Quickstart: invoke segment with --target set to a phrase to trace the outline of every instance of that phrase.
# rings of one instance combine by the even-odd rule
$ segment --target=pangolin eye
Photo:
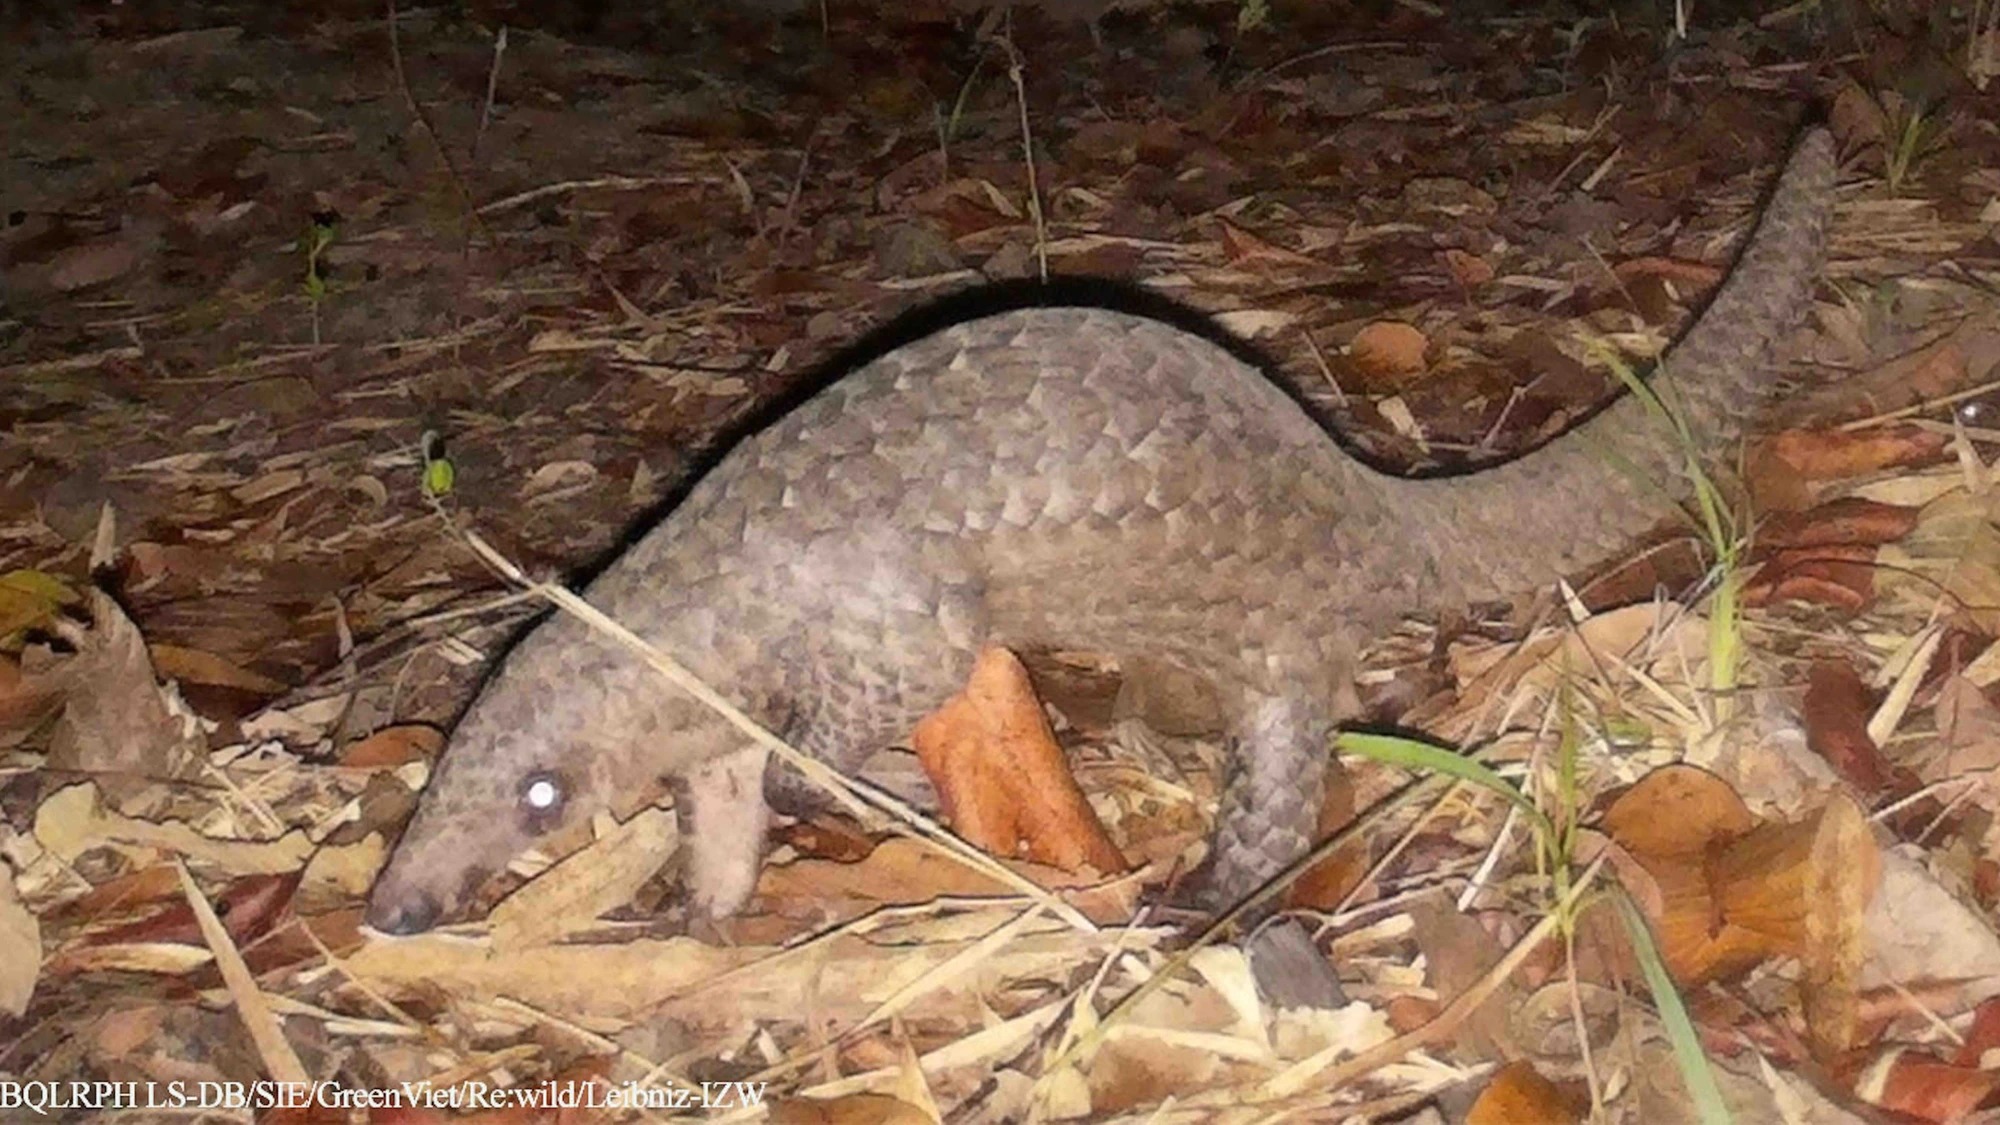
[[[567,793],[562,778],[552,771],[537,771],[528,775],[522,780],[518,795],[520,809],[530,823],[538,827],[546,826],[557,818],[567,797]]]

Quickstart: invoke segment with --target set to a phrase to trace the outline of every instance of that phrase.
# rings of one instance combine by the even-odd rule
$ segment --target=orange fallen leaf
[[[1759,607],[1785,602],[1824,606],[1852,613],[1866,608],[1873,598],[1869,589],[1857,588],[1852,570],[1840,576],[1824,573],[1809,566],[1787,572],[1775,581],[1764,585],[1754,583],[1745,588],[1743,604],[1750,607]]]
[[[1699,858],[1718,840],[1730,840],[1749,831],[1757,823],[1738,793],[1717,775],[1694,766],[1673,765],[1651,771],[1612,802],[1601,819],[1600,829],[1641,860],[1657,857],[1689,859]]]
[[[938,794],[942,807],[961,837],[999,856],[1023,856],[1068,871],[1088,867],[1103,875],[1126,870],[1125,860],[1104,830],[1074,778],[1023,667],[1013,653],[997,647],[983,650],[964,690],[919,724],[911,741]]]
[[[339,756],[340,763],[344,768],[384,770],[397,768],[412,761],[434,758],[443,745],[444,735],[435,728],[420,724],[401,724],[380,729],[347,747]]]
[[[1467,1125],[1557,1125],[1583,1120],[1588,1108],[1588,1098],[1579,1098],[1574,1090],[1567,1090],[1546,1078],[1529,1062],[1522,1060],[1508,1064],[1496,1072],[1467,1112],[1464,1120]]]
[[[1347,358],[1350,366],[1373,386],[1391,390],[1426,370],[1425,353],[1428,343],[1423,333],[1409,324],[1393,321],[1375,321],[1363,327],[1350,342]]]
[[[1810,1031],[1816,1043],[1833,1051],[1851,1047],[1859,1019],[1857,980],[1863,955],[1862,917],[1880,884],[1881,860],[1865,814],[1851,799],[1838,794],[1810,816],[1796,822],[1756,822],[1735,791],[1713,775],[1687,765],[1656,769],[1617,798],[1602,819],[1603,830],[1643,868],[1652,885],[1637,898],[1658,938],[1660,952],[1677,979],[1687,984],[1734,977],[1773,957],[1797,957],[1804,969]]]

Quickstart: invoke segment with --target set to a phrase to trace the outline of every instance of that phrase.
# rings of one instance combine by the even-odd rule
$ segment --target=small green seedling
[[[455,467],[445,452],[443,439],[436,431],[426,430],[420,438],[420,449],[423,463],[422,486],[427,499],[436,500],[450,494],[455,484]]]
[[[305,273],[303,287],[312,311],[313,343],[320,343],[320,306],[328,294],[328,286],[321,259],[336,237],[337,217],[333,212],[317,212],[312,215],[306,232],[301,241],[305,254]]]

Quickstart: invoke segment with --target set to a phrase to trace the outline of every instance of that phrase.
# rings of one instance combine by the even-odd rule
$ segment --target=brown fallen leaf
[[[1447,269],[1461,288],[1469,290],[1490,282],[1496,275],[1496,270],[1486,258],[1455,248],[1451,248],[1443,251],[1439,256]]]
[[[1018,855],[1068,871],[1089,867],[1101,875],[1122,872],[1127,866],[1077,784],[1019,659],[998,647],[983,650],[964,689],[918,725],[911,742],[939,795],[941,806],[961,836],[991,853],[1009,857]]]
[[[1700,295],[1715,287],[1722,279],[1723,271],[1713,265],[1664,256],[1643,256],[1625,260],[1613,268],[1614,275],[1622,285],[1629,287],[1642,279],[1659,279],[1674,283],[1682,292],[1683,297]]]
[[[1988,1052],[2000,1050],[2000,996],[1982,1001],[1975,1009],[1972,1025],[1965,1033],[1957,1051],[1951,1061],[1961,1066],[1978,1066]]]
[[[48,960],[50,973],[67,973],[75,970],[89,951],[100,947],[159,943],[200,944],[202,936],[193,907],[184,898],[163,900],[148,916],[90,931]],[[247,945],[272,930],[285,916],[298,880],[296,875],[254,875],[234,881],[214,904],[224,929],[239,946]]]
[[[1754,607],[1789,602],[1823,605],[1854,613],[1873,603],[1875,595],[1874,580],[1877,547],[1869,544],[1841,544],[1775,552],[1763,562],[1742,589],[1743,604]]]
[[[1219,220],[1225,260],[1233,264],[1258,264],[1284,266],[1296,269],[1320,270],[1322,265],[1313,259],[1267,241],[1225,220]]]
[[[1858,497],[1843,497],[1804,511],[1778,513],[1763,521],[1756,532],[1756,544],[1760,549],[1796,550],[1843,545],[1872,545],[1895,541],[1908,534],[1916,525],[1920,512],[1918,508],[1883,503]]]
[[[1931,1122],[1954,1122],[1968,1119],[1973,1112],[1986,1104],[2000,1086],[2000,1072],[1943,1062],[1928,1053],[1894,1048],[1863,1072],[1867,1079],[1855,1092],[1865,1103],[1896,1113],[1902,1119]]]
[[[60,685],[47,676],[24,672],[16,658],[0,652],[0,747],[15,745],[38,729],[61,705],[62,695]]]
[[[1826,605],[1854,612],[1874,603],[1877,546],[1901,539],[1917,527],[1922,509],[1885,504],[1858,498],[1842,498],[1805,511],[1788,511],[1775,514],[1759,528],[1757,542],[1763,564],[1746,584],[1743,595],[1746,605],[1759,606],[1789,601]]]
[[[161,689],[140,631],[110,596],[93,588],[87,598],[95,627],[80,639],[76,656],[65,666],[67,692],[63,710],[50,737],[48,763],[53,767],[83,772],[158,778],[175,776],[190,766],[202,743],[198,731],[172,713]]]
[[[289,689],[286,684],[243,668],[225,658],[206,651],[170,644],[160,643],[149,646],[154,668],[161,676],[187,684],[198,684],[230,688],[265,696],[276,696]]]
[[[1527,1060],[1518,1060],[1497,1070],[1463,1118],[1466,1125],[1559,1125],[1569,1122],[1581,1122],[1588,1111],[1588,1098],[1555,1083],[1544,1076]]]
[[[177,874],[169,867],[156,864],[113,877],[96,886],[79,898],[56,907],[45,915],[46,920],[64,927],[102,921],[106,916],[116,913],[131,914],[152,904],[180,893]]]
[[[1439,996],[1457,996],[1478,985],[1506,954],[1504,946],[1475,916],[1459,910],[1448,902],[1432,899],[1415,904],[1410,911],[1411,932],[1431,969],[1426,983]],[[1448,1056],[1462,1061],[1507,1056],[1520,1050],[1510,1027],[1510,1013],[1525,999],[1529,987],[1516,977],[1498,983],[1492,996],[1464,1015],[1453,1035]]]
[[[1828,762],[1838,774],[1864,794],[1879,793],[1887,784],[1891,773],[1866,727],[1873,711],[1873,697],[1851,665],[1843,660],[1821,660],[1812,667],[1801,711],[1809,748]]]
[[[1750,460],[1754,468],[1760,456],[1772,458],[1808,480],[1845,479],[1888,468],[1925,464],[1941,456],[1947,442],[1946,436],[1910,425],[1893,424],[1850,432],[1791,429],[1772,434],[1757,443]]]

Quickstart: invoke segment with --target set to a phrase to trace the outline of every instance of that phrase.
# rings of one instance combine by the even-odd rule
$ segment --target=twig
[[[507,44],[507,27],[503,23],[497,31],[492,62],[490,67],[485,99],[471,148],[471,161],[477,165],[479,148],[489,124],[497,93],[497,85]]]
[[[1044,283],[1049,280],[1047,230],[1039,193],[1039,184],[1033,148],[1033,139],[1023,80],[1024,64],[1009,34],[1004,33],[994,38],[1007,54],[1009,62],[1009,76],[1015,89],[1019,114],[1022,145],[1028,181],[1028,205],[1035,232],[1035,246],[1039,277]],[[1011,8],[1006,19],[1011,30]]]
[[[400,47],[398,10],[394,0],[388,0],[387,9],[388,34],[392,67],[399,91],[413,120],[429,139],[465,212],[491,245],[497,242],[491,231],[485,227],[464,180],[441,138],[422,109],[409,85]]]

